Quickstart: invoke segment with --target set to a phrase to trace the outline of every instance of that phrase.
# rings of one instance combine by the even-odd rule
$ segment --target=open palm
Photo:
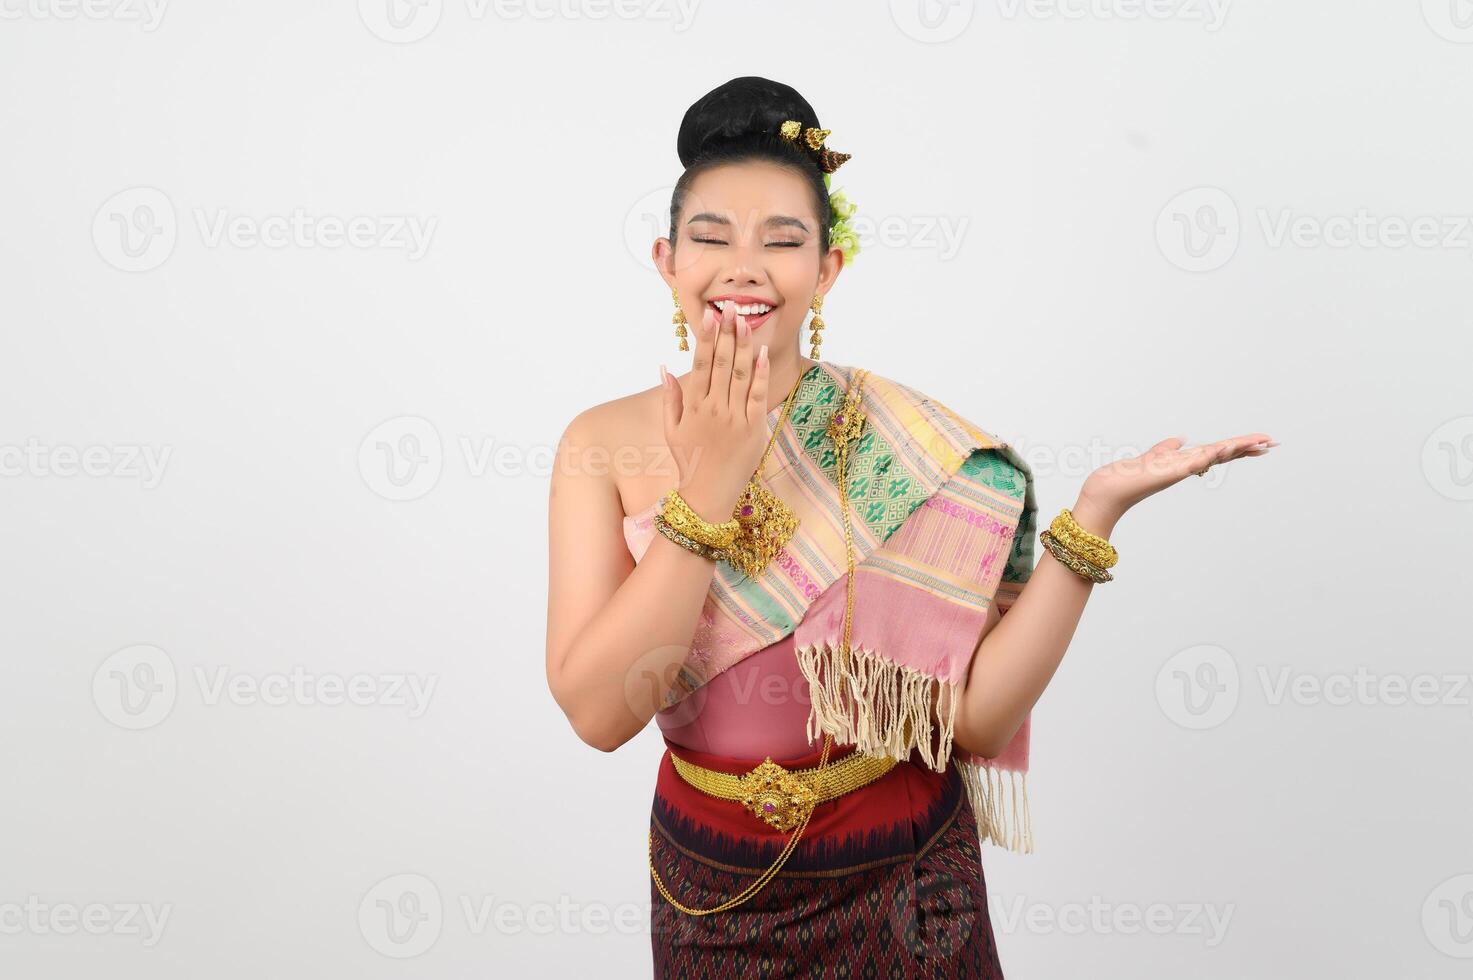
[[[1276,443],[1265,433],[1252,433],[1198,446],[1183,447],[1183,440],[1177,436],[1162,440],[1140,455],[1115,461],[1092,472],[1085,482],[1082,493],[1122,514],[1133,505],[1195,473],[1203,473],[1211,466],[1245,456],[1262,456]]]

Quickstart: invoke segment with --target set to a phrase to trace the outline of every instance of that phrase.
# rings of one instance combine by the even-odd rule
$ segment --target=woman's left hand
[[[1195,473],[1203,472],[1209,467],[1244,456],[1262,456],[1277,444],[1265,433],[1253,433],[1198,446],[1182,448],[1183,439],[1173,437],[1161,441],[1139,456],[1118,460],[1094,471],[1088,476],[1080,492],[1080,505],[1075,508],[1076,517],[1089,529],[1079,511],[1086,510],[1097,524],[1112,524],[1135,504]]]

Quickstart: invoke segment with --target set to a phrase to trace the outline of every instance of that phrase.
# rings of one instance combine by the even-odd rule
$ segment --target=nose
[[[762,271],[760,257],[762,253],[760,245],[754,246],[741,244],[731,246],[727,251],[729,263],[722,277],[722,282],[729,286],[746,286],[757,285],[765,282],[765,276]]]

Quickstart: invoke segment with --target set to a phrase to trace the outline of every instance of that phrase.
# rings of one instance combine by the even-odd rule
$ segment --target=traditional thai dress
[[[787,771],[817,767],[824,733],[834,735],[830,768],[851,753],[901,760],[879,778],[818,806],[778,873],[742,905],[701,917],[679,911],[651,883],[653,968],[657,977],[1001,977],[980,857],[981,839],[1024,853],[1033,850],[1026,792],[1029,732],[1027,720],[1000,756],[984,760],[951,743],[953,714],[991,605],[1006,613],[1032,572],[1036,509],[1031,471],[1011,447],[931,398],[870,372],[859,389],[864,426],[844,461],[855,566],[850,646],[841,657],[849,558],[830,424],[857,370],[822,360],[804,373],[761,480],[800,517],[797,533],[755,578],[719,561],[688,655],[657,718],[666,746],[657,774],[651,817],[651,864],[673,896],[688,907],[707,908],[741,892],[774,863],[792,834],[770,826],[754,808],[705,793],[680,773],[692,767],[742,777],[769,759]],[[637,562],[651,545],[657,504],[625,519],[625,538]],[[769,412],[769,429],[780,421],[780,407]]]

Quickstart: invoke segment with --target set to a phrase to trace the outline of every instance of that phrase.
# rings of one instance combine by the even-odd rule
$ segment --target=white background
[[[1019,446],[1034,464],[1043,521],[1070,504],[1089,468],[1176,434],[1195,442],[1263,430],[1283,445],[1153,496],[1119,524],[1117,581],[1097,588],[1062,669],[1035,711],[1031,787],[1037,854],[982,850],[1003,963],[1009,977],[1463,977],[1473,956],[1468,578],[1473,476],[1468,283],[1473,265],[1473,10],[1464,0],[1183,3],[739,3],[429,2],[389,17],[384,2],[131,3],[0,0],[0,837],[0,973],[13,977],[642,977],[650,971],[645,833],[660,739],[653,728],[611,755],[579,743],[544,686],[546,500],[551,448],[573,414],[687,366],[669,330],[670,295],[646,261],[678,170],[674,138],[685,107],[728,77],[755,73],[796,85],[852,158],[835,178],[857,204],[864,249],[827,299],[824,356],[916,386]],[[250,237],[296,213],[305,231],[273,246]],[[359,685],[366,704],[329,704],[337,685]],[[168,916],[155,935],[129,904]],[[396,225],[428,230],[416,251]],[[357,217],[357,245],[332,237]]]

